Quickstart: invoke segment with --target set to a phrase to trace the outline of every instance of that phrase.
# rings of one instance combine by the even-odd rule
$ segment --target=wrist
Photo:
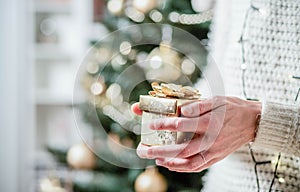
[[[256,137],[260,121],[262,110],[262,104],[261,102],[253,101],[248,101],[250,102],[250,106],[252,115],[251,115],[253,118],[251,129],[252,133],[251,134],[251,138],[250,142],[254,142],[254,141]]]
[[[262,106],[261,102],[256,102],[256,106],[255,110],[254,114],[255,112],[255,118],[256,116],[255,121],[254,132],[254,136],[252,141],[253,143],[255,139],[257,134],[260,121],[261,118]]]

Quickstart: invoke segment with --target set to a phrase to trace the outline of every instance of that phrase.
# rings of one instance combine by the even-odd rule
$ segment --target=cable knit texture
[[[245,57],[247,68],[245,72],[245,87],[248,97],[260,99],[263,103],[262,115],[253,145],[254,155],[257,161],[269,161],[276,162],[279,153],[281,152],[281,158],[278,168],[277,176],[272,187],[271,191],[296,192],[300,191],[300,112],[300,98],[295,103],[295,98],[300,85],[300,80],[291,78],[294,76],[300,76],[300,0],[252,0],[217,0],[215,7],[215,12],[210,35],[210,51],[221,72],[223,79],[226,95],[231,95],[243,98],[242,73],[241,67],[242,61],[242,53],[241,44],[238,42],[242,32],[244,22],[246,22],[245,34]],[[243,146],[237,151],[211,167],[204,180],[205,184],[203,191],[214,192],[247,192],[258,191],[254,169],[254,163],[251,157],[248,146]],[[260,192],[269,191],[275,167],[274,163],[258,165],[257,169],[260,188]],[[247,21],[245,15],[251,4],[258,9],[250,10]]]

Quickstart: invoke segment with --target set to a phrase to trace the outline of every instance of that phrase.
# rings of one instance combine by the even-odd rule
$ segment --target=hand
[[[261,102],[248,101],[233,97],[218,96],[213,98],[202,101],[196,102],[186,105],[181,108],[181,117],[172,117],[164,119],[158,119],[153,121],[150,126],[153,130],[167,130],[185,132],[194,132],[195,134],[191,141],[181,144],[158,146],[146,146],[140,143],[137,149],[137,154],[142,158],[156,159],[156,163],[171,170],[181,172],[199,172],[224,158],[238,149],[242,146],[254,140],[258,114],[261,113]],[[143,114],[136,103],[131,109],[137,114]]]

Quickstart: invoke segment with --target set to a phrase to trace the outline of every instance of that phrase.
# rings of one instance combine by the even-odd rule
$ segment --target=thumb
[[[216,96],[216,97],[209,99],[199,101],[190,103],[181,107],[181,114],[186,117],[196,117],[204,114],[218,108],[226,105],[226,97],[220,96]]]

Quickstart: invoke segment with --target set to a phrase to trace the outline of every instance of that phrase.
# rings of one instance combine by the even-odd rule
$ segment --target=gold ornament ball
[[[69,165],[76,169],[92,169],[95,167],[96,163],[96,157],[94,153],[89,149],[85,143],[80,143],[75,145],[70,148],[67,154],[67,161]]]
[[[171,45],[167,42],[162,42],[159,47],[157,47],[152,50],[147,57],[147,61],[150,63],[144,69],[146,72],[146,77],[149,79],[158,79],[162,81],[169,82],[173,82],[177,80],[180,77],[181,73],[181,64],[182,60],[178,53],[174,50],[172,49]]]
[[[145,171],[138,176],[135,182],[135,190],[138,192],[154,192],[152,191],[159,192],[163,192],[167,191],[168,186],[165,177],[161,174],[158,171],[156,167],[148,167]]]
[[[43,178],[45,179],[40,180],[39,185],[39,191],[42,192],[67,192],[67,190],[62,187],[59,180],[57,179]]]
[[[199,0],[191,0],[191,4],[192,8],[195,12],[201,12],[206,11],[213,8],[214,1],[210,0],[203,1]]]
[[[124,7],[124,0],[110,0],[109,2],[108,0],[107,7],[110,13],[117,16],[121,15]]]
[[[157,7],[157,0],[133,0],[132,4],[134,8],[143,13],[146,13]]]

